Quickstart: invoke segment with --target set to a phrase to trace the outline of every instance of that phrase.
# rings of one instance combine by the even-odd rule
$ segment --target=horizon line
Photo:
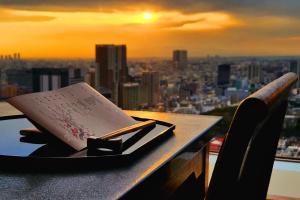
[[[209,55],[201,56],[188,56],[189,59],[195,59],[211,57],[211,58],[215,57],[224,58],[243,58],[250,57],[248,58],[259,57],[300,57],[300,54],[288,55],[227,55],[211,54],[207,54]],[[38,59],[47,59],[51,60],[58,59],[79,59],[83,60],[90,59],[95,59],[95,57],[75,57],[77,56],[71,57],[29,57],[22,57],[22,53],[21,56],[21,60],[23,59],[27,60]],[[135,56],[137,57],[132,56],[128,56],[127,59],[171,59],[172,61],[172,56]],[[7,55],[14,55],[12,54],[4,54]]]

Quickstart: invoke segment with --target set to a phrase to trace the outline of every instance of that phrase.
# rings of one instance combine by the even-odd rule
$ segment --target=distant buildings
[[[32,92],[32,71],[29,69],[21,67],[22,68],[10,68],[5,71],[6,77],[6,84],[11,85],[13,85],[19,88],[23,88],[21,89],[24,90],[25,93]]]
[[[138,109],[138,108],[140,104],[140,85],[137,83],[124,83],[122,86],[122,108],[125,109],[134,110]]]
[[[85,81],[86,70],[82,68],[74,68],[76,67],[69,66],[68,69],[68,84],[70,85]]]
[[[129,78],[128,73],[127,61],[126,52],[126,45],[96,45],[96,72],[95,83],[97,90],[101,92],[103,95],[112,100],[115,104],[124,109],[137,109],[141,104],[149,106],[154,106],[159,103],[160,93],[160,88],[159,73],[154,71],[148,71],[142,72],[139,83],[128,82]]]
[[[11,55],[4,55],[0,56],[0,73],[1,71],[0,92],[1,90],[0,98],[5,98],[13,96],[18,95],[34,92],[45,91],[56,89],[76,83],[85,81],[86,70],[91,66],[92,62],[90,61],[76,60],[72,61],[68,60],[46,60],[42,59],[34,60],[20,60],[21,56],[19,53],[15,53]],[[77,67],[74,66],[81,66]]]
[[[122,98],[123,97],[118,95],[121,94],[121,90],[122,84],[127,82],[128,76],[127,60],[126,53],[126,45],[96,45],[96,64],[97,62],[96,71],[96,77],[95,81],[97,90],[102,93],[106,93],[104,95],[109,98],[117,105],[121,106]]]
[[[173,53],[173,63],[175,67],[175,68],[183,70],[187,68],[188,63],[187,50],[174,50]]]
[[[186,99],[190,99],[193,95],[195,95],[198,88],[198,84],[197,82],[193,80],[194,81],[181,80],[179,88],[179,96],[180,100]]]
[[[19,53],[15,53],[11,54],[5,55],[0,55],[0,60],[20,60],[21,58],[21,54]]]
[[[246,90],[238,89],[234,87],[228,87],[224,92],[224,96],[227,97],[230,102],[230,104],[236,104],[238,103],[249,95],[249,92]]]
[[[141,78],[141,102],[150,106],[154,106],[159,103],[160,93],[160,89],[159,72],[155,71],[145,71],[147,72],[143,72]]]
[[[63,87],[68,86],[68,69],[66,68],[33,68],[32,71],[33,92],[47,91],[57,89]]]
[[[292,60],[291,62],[290,60],[289,67],[289,71],[292,72],[296,73],[298,76],[299,78],[300,76],[300,61],[298,60]],[[298,80],[295,86],[296,88],[300,88],[300,81]]]
[[[1,85],[0,90],[0,95],[2,100],[3,97],[3,99],[12,97],[18,95],[18,87],[14,85]]]
[[[80,68],[32,68],[32,82],[33,92],[47,91],[61,88],[66,86],[84,81],[85,70]]]
[[[12,68],[4,66],[5,67],[1,69],[1,78],[0,95],[0,99],[4,99],[18,95],[19,95],[32,92],[32,75],[31,70],[24,67],[22,67],[21,62],[11,59],[13,60],[8,60],[8,62],[11,62],[17,66]],[[18,56],[17,53],[16,56]],[[4,62],[6,61],[5,59]]]

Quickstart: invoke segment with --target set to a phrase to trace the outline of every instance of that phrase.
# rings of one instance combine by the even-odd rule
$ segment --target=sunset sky
[[[179,48],[189,50],[189,56],[204,56],[217,54],[223,56],[258,55],[300,55],[300,0],[294,0],[189,0],[150,0],[146,1],[132,0],[42,0],[0,0],[0,54],[11,54],[19,51],[24,58],[93,58],[95,44],[127,44],[128,57],[170,57],[173,49]]]

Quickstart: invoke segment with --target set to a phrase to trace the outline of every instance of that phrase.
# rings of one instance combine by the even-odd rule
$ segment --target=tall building
[[[111,99],[116,105],[122,106],[121,103],[122,98],[121,89],[123,83],[127,82],[128,76],[127,60],[126,51],[126,45],[96,45],[96,64],[97,62],[96,71],[96,88],[99,92],[104,93],[110,93]]]
[[[123,109],[136,110],[140,104],[140,85],[137,83],[124,83],[122,86],[122,107]]]
[[[261,82],[262,78],[262,70],[260,65],[255,63],[253,63],[249,65],[248,68],[247,75],[248,73],[248,79],[250,84],[257,84]]]
[[[231,68],[230,64],[221,64],[223,65],[219,65],[218,68],[217,81],[217,85],[220,87],[227,87],[229,85],[230,81],[230,72]]]
[[[293,61],[290,61],[289,71],[292,72],[296,73],[299,78],[300,76],[300,61],[298,60],[299,61],[295,60],[291,60]],[[296,88],[300,88],[300,84],[299,80],[298,80],[295,85]]]
[[[142,103],[145,103],[150,106],[154,106],[158,104],[159,102],[160,85],[159,78],[159,72],[153,71],[147,71],[142,73],[141,82],[141,97]]]
[[[181,69],[183,70],[187,68],[188,62],[187,54],[187,50],[174,50],[173,53],[173,63],[175,67],[176,68]]]

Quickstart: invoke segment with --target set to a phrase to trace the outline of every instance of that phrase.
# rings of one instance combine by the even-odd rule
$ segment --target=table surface
[[[221,117],[211,116],[162,113],[139,111],[126,111],[127,114],[138,117],[155,119],[164,121],[175,124],[176,128],[173,136],[169,138],[160,145],[151,150],[146,152],[136,160],[129,165],[123,166],[118,166],[108,169],[101,169],[94,171],[59,173],[26,173],[0,172],[0,184],[1,198],[6,199],[23,199],[21,198],[43,199],[117,199],[121,197],[156,171],[166,163],[180,153],[186,147],[194,141],[198,139],[205,133],[221,120]]]

